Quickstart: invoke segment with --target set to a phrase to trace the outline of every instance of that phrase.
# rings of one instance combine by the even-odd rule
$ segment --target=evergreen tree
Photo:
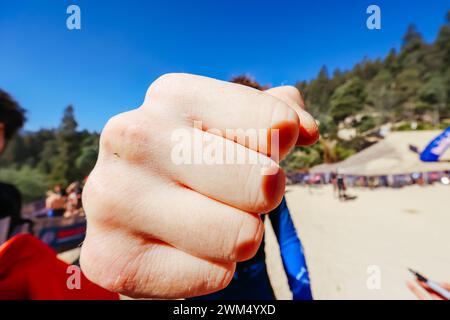
[[[349,80],[342,85],[336,89],[331,99],[331,108],[330,112],[332,117],[335,122],[339,122],[343,120],[347,117],[355,114],[363,109],[366,97],[366,94],[364,89],[364,85],[361,79],[356,77]]]
[[[76,129],[78,125],[75,119],[73,106],[69,105],[64,111],[63,117],[59,128],[57,132],[57,136],[58,156],[54,164],[51,174],[52,181],[55,183],[67,184],[80,178],[79,173],[75,164],[80,148],[80,143]]]
[[[381,122],[389,121],[393,120],[393,113],[394,107],[397,101],[394,93],[392,89],[393,81],[393,77],[391,72],[388,68],[384,68],[378,72],[378,73],[368,85],[368,89],[367,102],[372,107],[374,111],[379,113]]]
[[[322,114],[326,113],[329,107],[328,103],[329,97],[331,94],[329,77],[328,70],[326,66],[322,66],[317,76],[317,78],[310,83],[307,90],[304,93],[306,99],[309,110],[314,116],[318,116]]]
[[[405,34],[403,38],[402,51],[405,52],[410,53],[414,51],[419,50],[423,44],[423,40],[422,36],[417,30],[415,26],[415,25],[410,24],[412,25],[409,25]]]

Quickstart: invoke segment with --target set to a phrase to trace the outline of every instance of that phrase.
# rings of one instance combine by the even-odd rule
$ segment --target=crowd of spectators
[[[84,216],[84,213],[82,205],[82,198],[81,198],[83,183],[76,181],[70,184],[65,188],[58,184],[54,186],[53,190],[49,190],[46,197],[45,206],[47,210],[47,215],[51,217],[69,217]]]

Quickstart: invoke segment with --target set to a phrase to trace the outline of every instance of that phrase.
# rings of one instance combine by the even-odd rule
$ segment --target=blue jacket
[[[309,275],[303,249],[302,245],[298,236],[289,211],[284,198],[279,207],[270,213],[269,216],[280,247],[280,250],[284,268],[288,279],[288,281],[294,300],[311,300],[312,298]]]

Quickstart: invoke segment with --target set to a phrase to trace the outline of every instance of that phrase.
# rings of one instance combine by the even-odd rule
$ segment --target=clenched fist
[[[112,117],[102,131],[98,161],[88,180],[83,193],[83,201],[88,221],[87,235],[81,250],[81,267],[88,278],[106,289],[135,297],[176,298],[203,295],[225,288],[233,277],[236,263],[251,258],[260,245],[264,230],[259,214],[269,212],[279,204],[284,194],[285,177],[275,160],[274,152],[282,159],[294,145],[309,145],[318,138],[317,126],[311,116],[302,109],[303,102],[298,91],[292,87],[279,87],[264,92],[239,85],[198,76],[183,74],[169,74],[161,77],[150,86],[143,105],[137,109]],[[258,133],[257,144],[246,134],[252,130]],[[260,159],[256,161],[236,161],[236,155],[245,155],[245,159]],[[208,151],[210,156],[207,162],[205,155]]]

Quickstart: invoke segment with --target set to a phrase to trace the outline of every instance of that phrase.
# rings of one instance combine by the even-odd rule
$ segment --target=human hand
[[[83,203],[88,221],[86,238],[83,244],[80,259],[82,270],[89,279],[107,289],[134,297],[175,298],[203,295],[225,288],[234,274],[236,262],[252,258],[260,245],[264,230],[259,214],[269,212],[279,204],[284,194],[285,175],[273,159],[274,146],[281,160],[294,145],[309,145],[318,139],[318,129],[312,117],[302,109],[303,102],[297,89],[290,87],[280,87],[263,92],[239,85],[198,76],[183,74],[169,74],[159,78],[150,86],[143,105],[137,109],[113,117],[106,125],[101,135],[99,157],[83,191]],[[257,163],[196,163],[195,142],[185,141],[183,145],[192,146],[194,163],[174,162],[174,135],[177,131],[201,138],[201,145],[213,142],[223,146],[223,154],[215,152],[215,160],[225,158],[232,150],[264,160]],[[268,134],[254,144],[238,130],[266,130]],[[227,129],[238,131],[237,136],[230,140]],[[275,130],[278,134],[278,143],[270,137]],[[276,169],[267,174],[267,168]]]
[[[442,296],[433,291],[425,282],[416,279],[415,283],[411,281],[407,281],[407,286],[412,293],[420,300],[446,300]],[[450,283],[440,283],[440,286],[445,289],[449,291],[450,291]]]

